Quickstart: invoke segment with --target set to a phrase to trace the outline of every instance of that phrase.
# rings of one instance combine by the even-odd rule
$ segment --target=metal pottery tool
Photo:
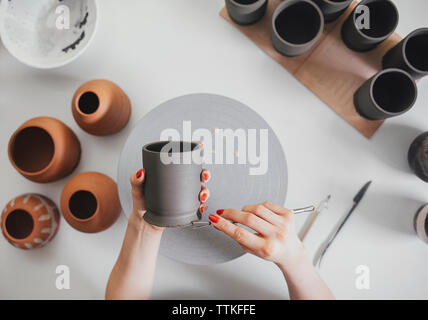
[[[339,224],[329,237],[325,243],[324,247],[321,251],[318,257],[314,260],[314,265],[318,265],[319,269],[320,268],[322,260],[326,252],[340,231],[348,219],[357,207],[361,201],[365,194],[371,183],[371,181],[370,181],[365,184],[355,196],[353,200],[353,205],[350,210],[346,215],[342,222]]]
[[[312,216],[309,217],[302,228],[299,234],[300,241],[304,241],[305,238],[309,232],[313,225],[316,220],[323,210],[328,208],[328,203],[331,198],[331,195],[328,195],[325,199],[320,202]]]
[[[311,206],[290,210],[295,214],[299,214],[303,213],[314,212],[316,209],[316,207],[312,205]],[[211,222],[207,221],[208,222],[202,221],[194,221],[193,223],[192,221],[191,228],[193,229],[206,227],[211,225]],[[234,224],[237,224],[235,221]]]

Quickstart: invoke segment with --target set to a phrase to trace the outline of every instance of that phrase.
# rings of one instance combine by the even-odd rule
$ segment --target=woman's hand
[[[246,252],[253,254],[259,257],[273,262],[279,265],[295,260],[295,258],[300,256],[304,250],[303,245],[297,236],[294,226],[294,215],[291,211],[280,206],[267,201],[261,204],[243,206],[242,210],[230,209],[223,209],[216,211],[219,216],[213,215],[208,216],[210,220],[216,228],[222,231],[237,241]],[[251,232],[233,223],[238,223],[248,227],[258,233],[256,234]]]
[[[133,220],[138,224],[145,228],[150,229],[156,232],[162,232],[164,228],[155,226],[148,223],[142,218],[146,212],[146,207],[144,197],[144,183],[146,174],[144,169],[142,169],[137,172],[132,174],[130,178],[130,182],[132,187],[133,209],[130,219],[130,221]],[[202,185],[201,190],[198,196],[200,203],[199,212],[204,213],[207,209],[207,205],[206,203],[210,195],[209,189]],[[211,177],[209,170],[203,169],[200,176],[202,184],[209,181]]]
[[[210,221],[213,223],[214,227],[222,231],[237,241],[245,251],[267,260],[271,261],[277,264],[283,273],[287,282],[291,299],[334,299],[334,297],[315,269],[306,253],[303,245],[296,234],[294,224],[294,214],[289,210],[270,202],[265,202],[261,204],[243,206],[242,211],[233,209],[223,209],[216,211],[219,216],[213,215],[209,216]],[[248,227],[256,232],[255,234],[235,224],[235,222]]]

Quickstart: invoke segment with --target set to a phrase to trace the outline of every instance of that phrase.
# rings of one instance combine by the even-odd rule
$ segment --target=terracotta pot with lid
[[[75,93],[72,102],[72,111],[74,119],[83,130],[91,134],[99,136],[111,135],[121,130],[128,123],[131,113],[131,104],[129,99],[123,90],[119,86],[112,82],[107,80],[93,80],[83,84]]]
[[[18,172],[31,181],[42,183],[52,182],[63,178],[72,173],[80,161],[81,149],[78,139],[71,129],[62,122],[56,119],[49,117],[37,117],[26,122],[17,129],[10,138],[8,149],[9,158],[11,163]]]
[[[116,221],[120,214],[121,210],[116,182],[106,175],[96,172],[86,172],[77,175],[71,179],[64,188],[61,195],[61,211],[66,221],[74,228],[80,231],[88,233],[93,233],[100,232],[110,227]]]
[[[1,216],[1,226],[2,232],[7,241],[17,248],[24,249],[31,249],[41,247],[53,239],[57,232],[59,224],[60,218],[58,209],[54,202],[44,196],[37,194],[25,194],[15,198],[8,203],[4,209]]]

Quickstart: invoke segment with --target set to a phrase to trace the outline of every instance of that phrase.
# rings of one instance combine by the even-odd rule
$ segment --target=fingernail
[[[201,196],[201,201],[206,201],[208,195],[206,194],[208,193],[203,193]]]
[[[203,175],[203,180],[204,182],[208,182],[210,178],[210,174],[208,172],[204,172]]]
[[[224,210],[225,209],[220,209],[215,212],[219,215],[223,214]]]
[[[212,214],[209,216],[209,220],[214,223],[217,223],[219,219],[219,217]]]
[[[203,213],[205,212],[208,206],[206,205],[202,205],[200,208],[200,212]]]
[[[142,169],[138,171],[136,175],[137,179],[139,179],[142,175],[144,169]]]

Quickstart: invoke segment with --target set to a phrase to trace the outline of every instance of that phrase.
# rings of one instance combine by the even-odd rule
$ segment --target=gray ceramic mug
[[[265,15],[268,3],[268,0],[225,0],[226,6],[229,15],[233,21],[241,25],[248,25],[253,24],[259,21]]]
[[[144,219],[151,224],[162,227],[181,227],[190,226],[192,222],[200,220],[199,205],[200,207],[199,195],[201,188],[201,183],[200,179],[202,168],[202,146],[196,143],[177,141],[161,141],[148,144],[143,147],[143,164],[146,174],[144,187],[146,207],[147,211],[144,216]]]
[[[288,0],[280,3],[274,12],[272,19],[271,34],[272,43],[275,49],[283,55],[291,57],[298,56],[308,51],[318,41],[322,34],[324,27],[324,17],[319,7],[311,1],[307,0]]]
[[[332,22],[340,17],[346,10],[352,2],[354,0],[313,0],[320,8],[323,13],[326,24]]]
[[[383,58],[383,68],[390,68],[392,67],[399,68],[407,72],[416,80],[428,75],[428,28],[421,28],[412,32],[404,39],[394,47],[387,52]]]
[[[355,8],[343,24],[341,31],[342,39],[347,47],[354,51],[363,52],[371,50],[375,48],[393,34],[398,24],[399,18],[399,14],[398,10],[393,2],[389,0],[362,0]],[[368,12],[370,20],[359,20],[361,15]],[[369,27],[358,24],[369,21]],[[363,10],[364,6],[369,10]]]
[[[399,69],[392,68],[383,70],[368,80],[358,89],[354,95],[354,102],[356,110],[362,117],[371,120],[380,120],[400,115],[411,109],[415,102],[417,97],[417,87],[413,78],[406,72]]]

